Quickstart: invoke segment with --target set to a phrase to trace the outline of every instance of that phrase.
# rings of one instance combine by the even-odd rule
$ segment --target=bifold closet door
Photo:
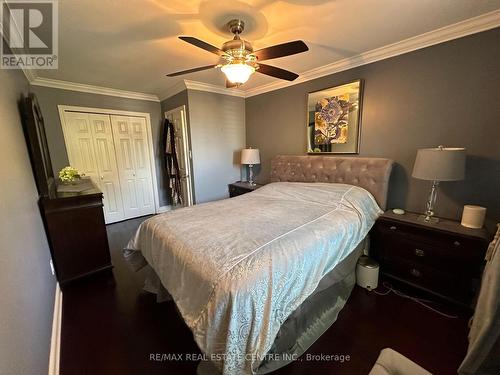
[[[92,114],[75,112],[65,112],[66,131],[65,131],[68,155],[70,164],[81,172],[90,177],[103,193],[104,213],[106,223],[116,222],[125,219],[123,206],[121,189],[115,153],[111,123],[109,115]]]
[[[146,122],[145,118],[111,115],[111,121],[116,152],[116,156],[120,178],[120,182],[123,200],[125,217],[127,218],[151,214],[155,212],[153,193],[151,169],[147,137]]]

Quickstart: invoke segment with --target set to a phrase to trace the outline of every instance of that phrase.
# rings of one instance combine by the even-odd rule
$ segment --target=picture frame
[[[359,154],[361,127],[362,99],[363,95],[363,79],[359,79],[328,88],[308,93],[307,97],[306,120],[307,142],[307,153],[312,155],[317,154]]]

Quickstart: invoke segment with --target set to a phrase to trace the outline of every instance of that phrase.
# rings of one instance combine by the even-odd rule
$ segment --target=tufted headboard
[[[389,180],[393,165],[393,160],[381,158],[355,157],[305,156],[298,156],[278,155],[273,158],[271,162],[271,182],[278,182],[282,181],[293,182],[319,182],[342,183],[354,185],[364,188],[372,194],[381,208],[385,210],[387,201],[387,195]]]

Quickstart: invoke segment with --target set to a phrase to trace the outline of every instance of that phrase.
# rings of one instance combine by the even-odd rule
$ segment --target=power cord
[[[393,286],[389,282],[385,281],[381,284],[388,290],[385,292],[379,292],[373,289],[371,290],[378,295],[385,296],[391,293],[391,292],[400,297],[409,299],[417,303],[438,314],[447,318],[455,319],[459,317],[456,315],[447,314],[436,309],[427,304],[434,301],[410,296],[403,293],[393,288]]]

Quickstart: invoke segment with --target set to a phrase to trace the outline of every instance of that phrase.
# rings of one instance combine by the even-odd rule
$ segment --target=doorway
[[[192,152],[191,151],[189,139],[189,133],[187,127],[186,114],[185,105],[165,112],[165,118],[169,120],[174,125],[175,135],[175,142],[179,166],[181,182],[181,190],[183,206],[192,206],[194,201],[193,196],[193,189],[191,167]]]

